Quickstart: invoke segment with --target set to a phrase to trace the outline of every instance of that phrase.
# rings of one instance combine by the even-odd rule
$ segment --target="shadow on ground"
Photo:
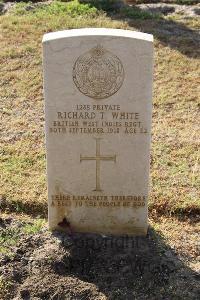
[[[4,239],[8,237],[14,241],[15,237],[14,233],[21,231],[17,238],[17,243],[12,246],[12,255],[9,255],[7,250],[0,258],[0,272],[1,276],[0,299],[7,300],[51,299],[56,300],[128,300],[139,299],[144,300],[191,299],[199,299],[198,274],[187,266],[186,261],[190,257],[179,258],[173,249],[168,246],[162,236],[151,227],[147,237],[116,237],[91,234],[81,234],[75,233],[71,236],[63,232],[49,232],[46,228],[35,234],[24,234],[22,221],[10,218],[1,218],[0,233]],[[29,221],[29,229],[31,225]]]
[[[163,18],[159,19],[141,20],[126,19],[126,20],[130,26],[136,28],[140,31],[155,35],[153,36],[160,41],[162,45],[167,46],[178,51],[187,56],[193,58],[200,58],[200,35],[197,30],[191,29],[182,23],[176,22],[172,20],[168,20]],[[117,19],[125,20],[123,18],[117,17]]]
[[[151,227],[147,237],[139,237],[135,238],[127,237],[106,237],[94,235],[75,235],[71,241],[59,233],[55,233],[55,236],[61,239],[63,250],[69,250],[69,244],[71,244],[70,255],[64,255],[61,261],[55,261],[52,266],[55,273],[63,277],[75,277],[85,282],[94,284],[99,292],[105,296],[105,299],[125,300],[142,299],[197,299],[199,295],[197,280],[198,274],[189,269],[176,255],[170,247],[166,245],[162,237]],[[80,295],[70,299],[104,299],[93,295],[90,289]]]
[[[153,34],[155,38],[159,40],[163,45],[177,50],[183,54],[189,57],[196,58],[200,58],[200,34],[198,30],[192,29],[187,26],[184,22],[179,22],[174,20],[165,18],[163,14],[158,14],[155,9],[153,14],[150,12],[146,12],[142,10],[138,7],[133,6],[133,7],[126,6],[121,8],[116,9],[114,14],[111,12],[115,9],[104,10],[113,20],[117,20],[126,21],[130,26],[135,28],[140,31],[148,33]],[[98,8],[99,8],[99,4],[94,4],[99,1],[87,1],[89,2]],[[186,21],[186,15],[185,18]]]
[[[4,196],[0,198],[0,211],[8,213],[23,213],[28,215],[32,217],[38,217],[47,218],[48,205],[46,201],[44,202],[33,201],[29,201],[25,202],[20,200],[13,200],[8,199]]]

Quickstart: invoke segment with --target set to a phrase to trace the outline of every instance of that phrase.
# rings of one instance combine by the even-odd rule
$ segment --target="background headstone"
[[[125,30],[109,29],[93,29],[77,29],[45,34],[43,39],[44,53],[44,82],[45,104],[47,161],[49,214],[49,225],[51,229],[60,229],[65,225],[78,232],[89,232],[109,234],[134,234],[139,235],[146,234],[148,225],[147,209],[151,127],[153,44],[153,36],[147,34]]]

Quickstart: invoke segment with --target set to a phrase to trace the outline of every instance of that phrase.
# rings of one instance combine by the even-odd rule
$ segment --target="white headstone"
[[[44,55],[44,82],[45,104],[47,161],[49,216],[49,225],[51,229],[62,229],[63,225],[68,226],[76,232],[88,232],[110,234],[144,235],[147,231],[148,223],[147,207],[148,193],[152,102],[152,76],[153,54],[153,39],[152,35],[125,30],[89,28],[85,29],[69,30],[45,34],[43,39]]]

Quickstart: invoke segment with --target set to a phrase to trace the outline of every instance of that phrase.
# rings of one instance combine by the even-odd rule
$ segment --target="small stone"
[[[24,299],[28,299],[26,298],[30,297],[30,293],[28,289],[25,289],[20,291],[21,297]]]

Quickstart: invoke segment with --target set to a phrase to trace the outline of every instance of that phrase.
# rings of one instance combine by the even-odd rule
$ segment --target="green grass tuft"
[[[42,4],[39,6],[33,6],[32,7],[31,2],[26,3],[26,2],[17,3],[11,10],[11,14],[19,16],[24,15],[34,15],[40,17],[48,15],[64,15],[73,17],[84,16],[96,16],[98,11],[95,7],[91,7],[91,6],[87,4],[82,4],[78,2],[80,1],[75,0],[74,1],[68,2],[67,3],[59,1],[55,1],[47,5],[46,4]]]
[[[30,222],[28,222],[28,221],[16,224],[12,225],[7,225],[7,227],[6,228],[2,228],[0,232],[0,254],[5,254],[8,256],[12,257],[12,247],[16,246],[21,236],[25,234],[27,235],[32,234],[30,235],[35,234],[39,232],[45,224],[45,220],[43,219],[36,219]]]
[[[126,6],[122,8],[121,7],[120,14],[124,17],[126,17],[136,19],[143,19],[141,20],[150,19],[159,19],[161,17],[160,14],[154,14],[147,11],[143,11],[140,9],[136,7],[130,7]]]
[[[35,234],[39,232],[41,230],[45,223],[45,220],[43,219],[36,219],[33,224],[26,224],[23,228],[23,232],[27,234]]]
[[[102,11],[110,12],[117,11],[120,6],[117,4],[121,1],[115,0],[83,0],[81,1],[82,0],[78,1],[82,3],[87,3],[91,6],[95,7],[99,10],[104,10]]]
[[[11,257],[12,255],[11,247],[15,246],[17,243],[19,239],[19,228],[4,228],[6,229],[1,229],[0,236],[0,254],[6,254],[6,255]]]

